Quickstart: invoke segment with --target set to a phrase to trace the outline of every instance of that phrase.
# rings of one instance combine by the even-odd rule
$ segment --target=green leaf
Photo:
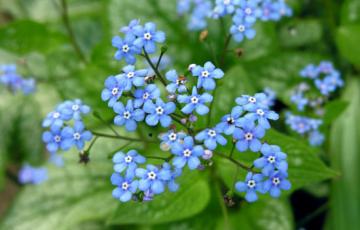
[[[282,151],[288,155],[287,161],[288,159],[289,168],[288,166],[289,179],[292,184],[292,190],[300,188],[306,185],[308,185],[328,179],[333,177],[337,175],[335,171],[326,166],[319,158],[316,154],[316,149],[310,147],[306,144],[298,140],[291,137],[285,135],[273,130],[269,130],[264,138],[267,143],[276,145],[280,146]]]
[[[232,107],[235,105],[235,99],[243,94],[251,94],[255,93],[255,88],[254,90],[253,82],[248,76],[247,72],[240,66],[236,66],[231,69],[225,73],[224,78],[218,81],[218,85],[215,94],[214,92],[213,112],[211,117],[211,121],[214,124],[220,121],[221,117],[231,112]]]
[[[360,225],[359,215],[360,217],[360,208],[359,204],[360,196],[360,188],[358,176],[360,172],[359,166],[360,162],[360,158],[359,154],[360,150],[360,125],[359,121],[360,107],[360,82],[358,76],[347,79],[347,87],[342,98],[342,100],[350,102],[346,110],[336,121],[333,125],[331,131],[330,149],[331,163],[333,167],[341,172],[340,178],[333,181],[331,196],[330,200],[332,208],[328,220],[328,225],[329,229],[339,230],[344,229],[356,229],[356,226]]]
[[[34,51],[41,52],[46,52],[57,46],[66,40],[63,35],[52,31],[45,25],[33,21],[25,20],[20,21],[16,21],[5,26],[0,29],[0,43],[4,49],[21,54],[22,54]]]
[[[348,105],[348,102],[341,100],[335,100],[330,102],[325,105],[325,113],[323,118],[324,124],[330,124],[334,121],[344,112]]]
[[[357,0],[348,0],[343,3],[341,10],[341,23],[342,25],[354,23],[360,23],[360,2]]]
[[[279,33],[281,43],[280,44],[285,47],[299,47],[315,43],[321,40],[322,36],[322,26],[318,20],[312,19],[308,19],[306,20],[293,20],[285,25],[281,28]]]
[[[342,26],[337,29],[336,38],[336,43],[339,50],[343,57],[344,57],[350,62],[356,66],[360,67],[360,47],[358,44],[360,40],[360,25],[345,25],[347,26]]]
[[[152,201],[151,202],[139,203],[135,204],[131,203],[120,204],[112,217],[108,220],[108,224],[159,224],[184,219],[200,213],[208,204],[210,197],[210,190],[206,181],[193,172],[191,172],[179,178],[180,189],[175,193],[166,192]]]
[[[222,230],[225,229],[234,229],[251,230],[255,229],[268,230],[289,230],[294,229],[294,222],[290,206],[287,201],[272,199],[264,201],[258,201],[255,203],[244,203],[238,212],[230,215],[228,224],[224,223],[224,221],[219,222],[216,229]]]
[[[112,163],[107,158],[106,154],[112,151],[119,146],[122,142],[103,140],[101,139],[94,145],[91,157],[91,162],[85,166],[78,163],[78,157],[75,151],[66,152],[66,160],[65,167],[61,168],[56,168],[53,166],[48,166],[49,174],[49,180],[40,185],[32,185],[26,186],[18,196],[12,207],[8,212],[0,226],[0,229],[12,229],[16,230],[25,229],[36,229],[40,230],[55,229],[74,229],[73,227],[85,221],[105,220],[115,209],[118,202],[112,198],[111,193],[113,188],[109,180],[112,170]]]

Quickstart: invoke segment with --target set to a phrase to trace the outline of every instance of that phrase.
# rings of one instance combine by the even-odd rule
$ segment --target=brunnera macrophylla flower
[[[254,161],[254,166],[257,168],[262,169],[262,174],[269,176],[275,169],[280,171],[281,172],[286,173],[288,168],[288,165],[286,159],[287,157],[285,153],[281,152],[281,150],[279,146],[273,145],[269,145],[265,143],[265,144],[262,145],[260,152],[262,153],[262,157],[261,157]]]
[[[113,173],[111,177],[111,183],[117,187],[112,191],[112,193],[113,197],[121,201],[122,202],[126,202],[130,201],[133,195],[137,190],[139,182],[138,180],[133,180],[134,177],[127,175],[126,177],[122,177],[119,173]]]
[[[155,126],[160,122],[161,126],[164,127],[169,127],[172,122],[170,115],[174,112],[176,107],[174,103],[172,102],[164,103],[159,97],[154,104],[152,101],[148,101],[145,103],[143,108],[147,115],[145,120],[147,124],[151,126]]]
[[[222,135],[222,128],[218,126],[214,127],[216,128],[209,128],[202,131],[195,136],[195,139],[199,141],[203,141],[205,146],[210,150],[214,150],[217,146],[217,144],[224,145],[222,146],[226,145],[227,141]]]
[[[233,136],[236,141],[236,148],[241,152],[243,152],[249,149],[254,152],[255,152],[259,151],[262,145],[260,140],[265,134],[265,129],[260,126],[256,126],[254,122],[245,118],[242,123],[243,123],[241,127],[242,128],[236,128],[234,131]]]
[[[262,174],[254,174],[250,172],[249,172],[246,177],[245,182],[237,182],[235,185],[236,190],[240,192],[244,192],[246,193],[245,198],[248,202],[253,202],[257,200],[258,198],[257,192],[263,192],[263,178],[264,178]]]
[[[171,147],[171,151],[175,156],[174,160],[173,161],[173,165],[177,168],[182,168],[186,166],[184,165],[188,165],[189,169],[192,170],[196,169],[200,164],[200,160],[199,158],[203,155],[204,151],[202,146],[193,144],[195,143],[192,137],[188,136],[189,137],[185,137],[183,143],[178,143],[180,142],[174,143]]]
[[[210,62],[206,62],[204,66],[204,67],[198,65],[191,69],[192,74],[198,78],[197,84],[197,88],[203,88],[206,90],[214,90],[216,86],[215,79],[221,79],[224,75],[223,71],[221,69],[217,68]]]
[[[17,68],[15,64],[9,64],[5,65],[0,65],[0,84],[4,85],[7,88],[13,93],[18,93],[16,92],[21,91],[24,95],[28,95],[35,92],[36,90],[36,82],[34,78],[25,78],[18,73],[17,72]]]
[[[20,168],[18,175],[18,179],[21,184],[33,184],[37,185],[42,183],[46,181],[48,178],[48,172],[46,168],[44,167],[34,167],[28,164],[26,164]]]
[[[145,169],[141,168],[137,168],[135,172],[136,176],[140,178],[139,183],[139,190],[144,191],[150,190],[155,194],[159,194],[165,191],[166,180],[167,181],[171,179],[171,171],[168,169],[160,169],[157,167],[153,165],[148,164]]]
[[[114,164],[114,171],[118,173],[121,173],[126,170],[126,175],[131,176],[131,177],[135,176],[135,171],[138,165],[138,164],[142,164],[146,162],[146,158],[141,155],[135,150],[131,150],[126,153],[122,152],[118,152],[113,156],[112,160]]]
[[[137,127],[137,123],[144,120],[145,114],[143,110],[141,109],[134,108],[132,100],[128,100],[126,106],[125,106],[120,102],[116,102],[113,107],[114,113],[118,114],[114,119],[114,124],[120,126],[125,126],[126,130],[129,131],[135,131]]]
[[[133,32],[137,37],[135,41],[134,40],[134,44],[137,48],[142,49],[142,48],[149,54],[155,53],[156,51],[156,43],[161,43],[165,42],[166,37],[164,32],[156,30],[156,24],[151,22],[147,22],[143,27],[142,25],[138,25],[133,28]]]
[[[207,93],[199,94],[198,95],[198,91],[196,87],[193,87],[191,95],[178,95],[177,100],[179,102],[183,104],[187,104],[180,110],[184,113],[187,114],[193,113],[194,109],[199,115],[204,115],[208,113],[210,109],[204,104],[211,102],[213,98],[213,96]]]
[[[87,130],[85,130],[85,127],[82,121],[75,121],[74,123],[74,127],[69,127],[71,126],[64,127],[62,131],[62,135],[64,139],[62,143],[65,149],[69,149],[73,146],[77,146],[75,147],[79,150],[81,150],[85,147],[85,143],[91,140],[93,136],[91,132]]]
[[[150,100],[158,99],[160,96],[160,91],[158,87],[154,84],[149,84],[144,88],[140,88],[135,90],[134,95],[135,99],[134,100],[134,107],[137,108],[141,107],[143,104],[149,100],[152,101]]]

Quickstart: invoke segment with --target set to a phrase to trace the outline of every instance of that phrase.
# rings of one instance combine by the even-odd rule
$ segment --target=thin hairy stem
[[[141,56],[145,57],[146,60],[155,73],[156,75],[160,80],[165,87],[167,84],[165,80],[161,74],[152,62],[148,54],[145,50],[146,49],[143,49],[143,53],[145,53]]]
[[[213,152],[216,154],[221,157],[226,159],[230,161],[236,165],[250,172],[251,170],[251,172],[255,172],[256,173],[256,171],[255,171],[250,167],[249,167],[242,163],[234,159],[233,158],[219,152]]]

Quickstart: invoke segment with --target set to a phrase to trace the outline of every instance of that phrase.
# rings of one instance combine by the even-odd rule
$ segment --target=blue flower
[[[246,95],[242,95],[241,97],[236,98],[236,103],[241,106],[243,106],[243,109],[246,111],[253,112],[260,108],[266,109],[267,108],[266,103],[267,98],[266,94],[262,93],[258,93],[253,96]]]
[[[22,184],[40,184],[47,180],[48,178],[48,172],[46,168],[42,167],[33,167],[27,164],[20,169],[18,174],[19,182]]]
[[[146,161],[145,157],[141,156],[136,150],[131,150],[126,153],[126,154],[122,152],[118,152],[114,155],[112,160],[114,164],[114,171],[118,173],[122,173],[125,169],[127,169],[126,174],[128,176],[132,176],[132,178],[135,174],[135,168],[136,170],[138,164],[142,164]]]
[[[121,96],[125,88],[126,84],[127,83],[123,80],[125,79],[120,78],[120,75],[116,76],[112,76],[108,77],[105,81],[105,90],[104,88],[101,94],[101,97],[103,101],[108,101],[108,105],[109,107],[113,107],[113,106],[116,102]]]
[[[245,118],[253,121],[257,121],[260,126],[265,129],[269,129],[271,127],[269,121],[267,120],[277,120],[279,119],[279,115],[276,112],[260,108],[255,111],[257,112],[252,112],[245,115]]]
[[[196,87],[193,87],[192,94],[193,95],[179,95],[177,98],[178,102],[182,103],[186,103],[186,104],[181,110],[183,113],[188,114],[192,113],[195,109],[199,115],[204,115],[208,113],[209,112],[209,108],[204,104],[210,102],[211,102],[213,98],[212,95],[208,94],[209,93],[198,94]]]
[[[141,26],[139,25],[134,27],[134,34],[139,37],[134,41],[134,45],[136,45],[139,49],[144,48],[145,51],[149,54],[155,53],[156,51],[156,44],[154,43],[163,43],[165,40],[165,33],[161,31],[156,31],[156,26],[153,22],[149,22],[144,25],[145,26]]]
[[[307,65],[305,68],[300,71],[300,76],[306,78],[314,79],[318,77],[319,75],[319,68],[313,64],[309,64],[311,65]]]
[[[315,146],[321,146],[324,141],[325,138],[323,134],[316,130],[312,132],[309,135],[309,141],[310,145]]]
[[[304,97],[303,93],[299,92],[296,92],[296,93],[292,95],[290,101],[291,99],[291,102],[297,105],[297,109],[300,111],[302,111],[306,108],[305,107],[309,102],[309,100],[308,99]]]
[[[139,183],[139,190],[144,191],[144,192],[150,190],[152,193],[157,194],[164,192],[165,188],[165,181],[169,181],[171,177],[171,171],[167,169],[163,169],[159,170],[156,166],[149,164],[145,168],[147,169],[137,168],[135,173],[138,178],[140,178]]]
[[[225,144],[226,146],[227,140],[220,134],[222,133],[222,129],[218,126],[217,127],[210,129],[206,129],[202,131],[195,136],[195,139],[199,141],[204,141],[204,144],[208,149],[213,150],[217,147],[217,143],[224,146]]]
[[[249,147],[251,151],[255,152],[259,151],[262,145],[260,140],[259,139],[263,137],[265,134],[265,130],[260,126],[255,126],[254,122],[251,121],[247,119],[244,119],[243,122],[242,128],[236,128],[234,132],[233,137],[237,140],[236,144],[236,148],[241,152],[245,152]]]
[[[140,49],[133,44],[135,40],[134,36],[133,36],[129,34],[123,39],[121,37],[117,36],[113,37],[112,42],[113,47],[118,48],[114,56],[115,59],[121,61],[119,60],[125,59],[126,63],[130,64],[134,64],[136,61],[136,55],[141,53],[141,49]]]
[[[286,159],[287,157],[285,153],[281,152],[280,146],[264,144],[261,148],[261,152],[263,156],[254,161],[254,166],[258,168],[262,169],[262,173],[267,176],[269,176],[276,169],[284,173],[286,173],[288,166]]]
[[[31,78],[27,79],[22,79],[20,89],[21,87],[21,89],[24,94],[24,95],[28,95],[35,92],[36,88],[36,83],[35,79]]]
[[[46,144],[46,147],[49,152],[54,153],[58,151],[58,149],[67,150],[71,147],[66,144],[66,142],[64,143],[65,138],[64,133],[61,128],[61,127],[56,125],[52,125],[50,128],[50,131],[45,131],[43,134],[42,138],[43,142]]]
[[[63,138],[64,136],[63,145],[65,149],[69,149],[72,145],[76,146],[78,150],[82,150],[85,146],[85,142],[90,141],[92,138],[92,134],[90,131],[86,130],[84,125],[82,121],[75,121],[74,126],[75,127],[66,126],[68,127],[63,128],[62,132]]]
[[[248,22],[243,19],[244,18],[237,15],[236,14],[233,18],[233,20],[234,24],[230,27],[230,32],[233,36],[234,40],[237,42],[241,42],[243,41],[245,37],[250,40],[251,40],[256,36],[256,32],[253,28],[254,22]]]
[[[124,33],[126,35],[132,35],[134,32],[134,27],[138,25],[139,25],[140,21],[141,20],[136,19],[132,19],[134,20],[131,20],[129,24],[127,25],[129,26],[125,26],[120,29],[120,32]]]
[[[189,168],[189,169],[193,170],[197,168],[200,164],[200,160],[199,157],[201,157],[204,153],[202,146],[198,145],[194,145],[194,141],[192,137],[188,136],[189,137],[185,137],[183,143],[178,143],[180,142],[174,143],[171,147],[171,152],[176,156],[173,160],[173,165],[177,168],[182,168],[187,164]]]
[[[267,107],[271,107],[275,104],[276,96],[276,92],[271,89],[272,88],[267,87],[262,91],[266,94],[267,98],[264,102],[264,103]]]
[[[269,192],[271,196],[276,198],[280,196],[281,192],[281,190],[288,190],[291,188],[291,184],[290,183],[287,179],[287,174],[285,173],[278,172],[274,171],[269,177],[268,180],[264,181],[263,184],[263,192]]]
[[[73,101],[65,101],[62,105],[68,107],[68,110],[72,111],[72,118],[75,120],[81,120],[81,114],[88,114],[90,111],[90,107],[86,105],[84,105],[80,99],[76,99]]]
[[[145,120],[147,124],[151,126],[155,126],[160,122],[162,127],[169,127],[172,122],[172,118],[171,120],[170,114],[174,112],[176,108],[175,104],[172,102],[165,103],[159,98],[158,97],[155,104],[151,101],[150,100],[146,101],[143,107],[143,110],[149,115],[147,115]]]
[[[170,81],[172,83],[169,83],[166,87],[166,88],[168,92],[174,94],[177,90],[179,93],[183,93],[187,91],[186,85],[186,78],[181,76],[181,77],[177,74],[176,70],[171,70],[166,73],[166,79]]]
[[[138,187],[139,182],[131,177],[127,176],[125,178],[123,177],[118,173],[113,173],[111,177],[111,183],[117,187],[113,190],[112,194],[114,198],[118,199],[122,202],[128,202],[136,191]]]
[[[218,16],[223,16],[227,14],[231,14],[234,13],[235,10],[239,3],[239,0],[216,0],[216,3],[214,11],[216,12],[215,14],[215,18],[218,18]]]
[[[49,113],[48,114],[44,120],[43,119],[42,126],[45,127],[56,126],[60,127],[63,125],[64,121],[68,121],[72,118],[73,114],[73,112],[63,104],[61,104],[57,106],[56,110]]]
[[[277,2],[278,4],[277,8],[279,12],[281,17],[283,16],[287,16],[288,17],[292,16],[293,12],[291,8],[286,4],[284,0],[280,0]]]
[[[125,125],[126,130],[131,131],[132,131],[136,130],[137,126],[137,122],[139,122],[143,120],[145,115],[144,111],[140,109],[134,109],[132,100],[128,100],[127,103],[126,107],[120,102],[115,103],[113,108],[114,112],[118,114],[119,115],[115,116],[114,121],[115,125],[121,126]]]
[[[335,71],[335,69],[332,63],[328,61],[322,61],[319,65],[318,67],[318,71],[321,73],[326,74],[330,74]]]
[[[181,175],[182,174],[182,170],[178,168],[175,168],[172,172],[171,169],[171,165],[165,162],[162,166],[163,170],[166,170],[171,171],[171,175],[170,179],[166,181],[166,183],[168,187],[169,191],[174,192],[176,192],[179,188],[179,184],[176,183],[175,179]]]
[[[233,134],[234,131],[236,126],[240,126],[241,124],[239,117],[240,118],[243,112],[243,110],[241,106],[234,106],[230,114],[223,116],[220,123],[219,122],[218,126],[226,135],[230,135]]]
[[[127,91],[131,90],[133,85],[139,87],[139,86],[143,86],[145,83],[145,78],[148,72],[148,70],[147,69],[135,70],[135,66],[131,65],[127,65],[129,66],[125,66],[122,70],[123,72],[124,73],[119,75],[121,79],[125,82],[125,89],[123,89]]]
[[[173,144],[178,142],[186,137],[186,134],[183,132],[174,132],[176,131],[171,129],[167,132],[162,134],[160,134],[161,143],[160,145],[162,150],[168,150]]]
[[[249,172],[246,177],[245,183],[240,181],[235,184],[235,186],[236,190],[240,192],[246,192],[245,199],[249,202],[253,202],[257,200],[258,198],[256,192],[263,192],[263,187],[262,189],[263,184],[262,179],[263,181],[263,175],[261,174],[254,174],[250,172]]]
[[[191,3],[192,0],[178,0],[177,3],[177,13],[180,15],[182,15],[190,11]]]
[[[236,17],[242,18],[248,23],[253,23],[255,22],[257,18],[261,17],[262,12],[260,7],[259,6],[259,0],[240,0],[239,4],[240,6],[240,8],[236,10],[235,18]]]
[[[191,72],[192,72],[193,76],[197,76],[198,77],[197,88],[203,88],[206,90],[211,90],[215,89],[216,85],[214,78],[215,79],[219,79],[223,77],[224,73],[221,69],[217,68],[210,62],[206,62],[204,66],[205,67],[198,66],[194,67]]]
[[[210,1],[196,1],[191,14],[190,19],[188,23],[187,28],[192,31],[196,31],[204,29],[207,25],[207,23],[206,19],[209,15],[210,10],[211,12],[212,5]]]
[[[137,108],[141,107],[145,102],[149,100],[158,99],[160,96],[160,91],[158,87],[154,84],[150,84],[145,87],[145,89],[136,89],[134,93],[134,98],[135,96],[134,103],[134,107]]]

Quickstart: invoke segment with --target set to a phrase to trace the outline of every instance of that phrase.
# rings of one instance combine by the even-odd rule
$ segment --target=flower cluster
[[[309,141],[311,145],[316,146],[318,146],[322,144],[325,138],[323,134],[319,131],[319,128],[323,122],[322,121],[321,119],[317,119],[311,118],[304,116],[294,115],[289,112],[287,113],[286,114],[286,124],[288,124],[291,129],[292,130],[304,136],[307,136]]]
[[[344,85],[340,72],[336,70],[331,62],[327,61],[322,61],[318,66],[310,64],[300,71],[299,75],[303,78],[303,82],[297,85],[291,96],[291,102],[296,106],[298,111],[303,112],[308,110],[314,113],[321,118],[324,112],[323,108],[324,104],[328,101],[331,94]],[[322,123],[322,119],[315,119],[302,116],[297,116],[288,112],[286,122],[292,130],[302,135],[307,135],[309,139],[310,144],[314,146],[318,146],[322,144],[324,140],[324,135],[319,130],[319,128]]]
[[[0,84],[2,84],[6,87],[11,91],[15,93],[19,91],[21,91],[26,95],[33,93],[35,90],[35,79],[31,78],[26,79],[19,75],[16,70],[16,65],[1,65],[0,68]]]
[[[252,39],[256,36],[256,32],[253,28],[257,20],[266,21],[278,21],[284,16],[292,16],[292,9],[286,4],[284,0],[217,0],[214,2],[211,0],[178,0],[177,5],[177,11],[179,15],[191,14],[188,24],[188,30],[201,30],[207,27],[207,18],[218,19],[230,15],[232,18],[232,25],[230,28],[230,32],[236,42],[242,42],[245,38]]]
[[[119,50],[114,54],[115,60],[120,60],[124,59],[127,63],[132,65],[136,63],[136,55],[142,54],[143,49],[148,54],[152,54],[156,52],[156,43],[163,43],[165,40],[165,33],[161,31],[157,31],[155,23],[149,22],[144,25],[140,25],[138,20],[132,20],[129,25],[120,29],[120,30],[124,35],[124,37],[116,36],[112,39],[112,45]]]
[[[92,134],[90,131],[86,130],[83,122],[82,117],[90,112],[90,107],[83,104],[81,100],[77,99],[72,101],[66,101],[60,104],[56,107],[54,111],[50,112],[43,121],[42,126],[49,129],[43,133],[42,137],[43,141],[46,145],[47,150],[53,155],[60,150],[64,150],[65,151],[69,150],[72,146],[76,146],[79,151],[83,150],[86,142],[92,140]],[[56,164],[62,164],[60,160],[53,156],[52,156],[53,160],[57,162]]]
[[[160,166],[156,166],[148,163],[144,168],[137,167],[146,162],[146,158],[142,156],[135,150],[131,150],[126,153],[122,152],[118,152],[113,156],[114,172],[111,177],[111,182],[116,187],[113,191],[113,197],[120,200],[122,202],[126,202],[136,197],[135,194],[143,200],[151,200],[153,196],[164,192],[167,187],[169,191],[175,192],[179,187],[175,180],[175,178],[181,175],[181,170],[176,169],[172,170],[170,164],[165,163]]]
[[[102,92],[101,97],[116,114],[113,121],[115,125],[124,127],[127,131],[132,132],[139,128],[140,123],[164,129],[159,136],[161,150],[170,152],[170,156],[163,158],[155,157],[155,159],[163,159],[166,163],[159,165],[151,164],[135,150],[130,150],[126,153],[118,152],[113,156],[114,172],[111,178],[111,183],[116,187],[113,191],[113,196],[124,203],[132,199],[139,200],[151,200],[153,196],[164,192],[166,187],[171,191],[176,191],[179,186],[175,181],[185,169],[194,170],[203,168],[216,152],[217,147],[227,145],[231,139],[239,152],[251,151],[256,153],[261,152],[261,157],[254,162],[256,169],[246,168],[250,172],[256,172],[255,177],[261,176],[261,180],[257,181],[257,188],[261,185],[263,193],[268,192],[275,197],[280,196],[280,189],[290,189],[290,184],[287,180],[287,171],[286,154],[282,153],[279,147],[264,144],[261,140],[270,126],[270,120],[278,120],[278,114],[270,110],[270,106],[273,104],[274,94],[271,90],[267,90],[268,96],[262,92],[252,96],[244,95],[236,99],[237,104],[232,110],[230,114],[224,116],[218,124],[196,131],[192,128],[197,125],[198,116],[204,116],[209,113],[213,97],[212,92],[217,86],[217,80],[223,78],[224,72],[209,61],[202,65],[193,64],[189,65],[186,73],[181,74],[175,69],[167,70],[163,76],[159,67],[148,55],[149,51],[143,43],[136,42],[139,37],[144,40],[139,34],[145,33],[136,33],[138,37],[134,36],[135,30],[138,26],[139,21],[132,21],[129,25],[121,30],[133,39],[133,46],[138,49],[136,54],[145,58],[151,69],[138,69],[133,65],[126,65],[120,74],[108,77],[105,81],[105,87]],[[236,188],[240,191],[247,192],[246,198],[249,202],[257,199],[251,192],[252,188],[245,191],[239,184]],[[156,32],[154,23],[146,23],[146,31],[151,31],[152,37]],[[156,63],[161,63],[162,53]],[[165,89],[166,96],[162,96],[162,89]],[[120,39],[116,36],[112,41]],[[154,47],[151,52],[156,52]],[[147,159],[153,159],[149,155]],[[152,72],[151,77],[148,72]]]
[[[26,164],[19,170],[18,177],[20,183],[23,184],[40,184],[48,179],[48,173],[46,168],[40,167],[33,167],[27,164]]]

